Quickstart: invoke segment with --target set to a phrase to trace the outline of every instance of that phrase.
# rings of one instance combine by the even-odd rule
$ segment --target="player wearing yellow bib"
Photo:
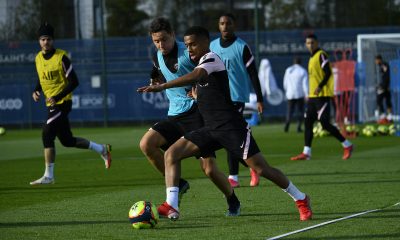
[[[74,147],[84,149],[90,149],[100,154],[105,163],[107,170],[111,164],[111,145],[107,144],[100,144],[78,137],[74,137],[71,131],[68,115],[72,107],[72,92],[79,84],[78,79],[72,67],[72,65],[64,50],[54,48],[54,29],[50,24],[44,23],[39,28],[38,33],[41,50],[35,58],[35,62],[39,80],[32,95],[35,102],[39,101],[42,91],[45,98],[47,108],[48,116],[42,131],[42,139],[44,148],[45,168],[45,172],[42,177],[30,183],[31,185],[46,184],[50,184],[54,183],[55,146],[54,141],[56,137],[60,140],[61,144],[66,147]]]
[[[342,159],[345,160],[351,157],[353,147],[352,143],[344,138],[336,127],[330,123],[330,103],[331,99],[334,95],[334,86],[332,70],[327,54],[323,50],[319,48],[318,41],[316,35],[311,34],[306,37],[306,46],[311,55],[308,66],[309,82],[309,93],[305,118],[305,129],[304,136],[305,144],[302,153],[290,159],[294,161],[299,160],[309,160],[311,157],[311,147],[313,136],[313,125],[316,120],[320,121],[322,127],[326,130],[333,136],[340,141],[344,149],[344,153]]]

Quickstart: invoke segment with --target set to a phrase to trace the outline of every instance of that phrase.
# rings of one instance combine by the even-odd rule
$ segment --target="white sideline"
[[[359,216],[362,215],[373,212],[381,211],[381,210],[395,206],[400,205],[400,202],[399,202],[385,208],[370,210],[358,213],[344,217],[332,220],[315,225],[304,228],[280,235],[265,239],[268,240],[273,240],[278,239],[291,235],[302,232],[319,227],[330,224],[336,222]]]

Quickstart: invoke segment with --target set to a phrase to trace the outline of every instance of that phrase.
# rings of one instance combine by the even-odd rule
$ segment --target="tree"
[[[107,32],[108,36],[128,36],[145,35],[147,32],[147,26],[145,26],[145,20],[149,17],[146,13],[142,11],[137,9],[137,0],[120,0],[116,1],[112,0],[106,0],[106,11],[108,15],[107,20]]]

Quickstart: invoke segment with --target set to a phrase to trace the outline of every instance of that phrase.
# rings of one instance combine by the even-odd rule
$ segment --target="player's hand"
[[[193,99],[197,99],[197,88],[194,86],[192,86],[192,90],[187,93],[187,96],[193,98]]]
[[[50,103],[50,106],[54,106],[56,103],[55,99],[52,97],[49,98],[48,99],[47,97],[46,102]]]
[[[317,96],[318,96],[321,91],[321,88],[319,87],[317,87],[314,92],[314,95]]]
[[[163,84],[159,84],[157,85],[153,85],[141,87],[137,89],[137,92],[159,92],[164,90]]]
[[[40,98],[40,92],[39,91],[35,91],[32,93],[32,97],[35,102],[38,102]]]
[[[257,109],[259,114],[262,114],[263,112],[264,107],[262,102],[257,102]]]
[[[163,83],[163,81],[157,78],[153,78],[151,79],[150,80],[150,85],[158,85]]]
[[[384,89],[383,88],[379,86],[378,88],[377,86],[377,93],[378,95],[384,93]]]

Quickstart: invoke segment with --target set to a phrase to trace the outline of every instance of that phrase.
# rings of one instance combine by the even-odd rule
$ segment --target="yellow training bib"
[[[54,54],[49,60],[44,59],[42,52],[39,52],[36,57],[35,60],[36,67],[42,89],[42,90],[46,98],[55,96],[61,92],[65,88],[68,83],[68,81],[65,75],[62,64],[62,59],[65,54],[66,56],[66,51],[57,48]],[[60,104],[67,100],[72,100],[72,92],[56,103],[56,104]],[[51,104],[46,103],[47,107]]]
[[[325,86],[321,89],[321,91],[317,97],[314,93],[315,89],[317,88],[320,82],[324,79],[325,73],[322,68],[321,66],[320,59],[320,55],[324,53],[326,56],[326,53],[322,50],[320,50],[317,52],[310,58],[308,66],[309,80],[309,96],[310,98],[321,97],[332,97],[334,94],[334,83],[333,72],[331,75],[328,81]],[[332,69],[330,63],[328,62],[330,68],[332,73]]]

